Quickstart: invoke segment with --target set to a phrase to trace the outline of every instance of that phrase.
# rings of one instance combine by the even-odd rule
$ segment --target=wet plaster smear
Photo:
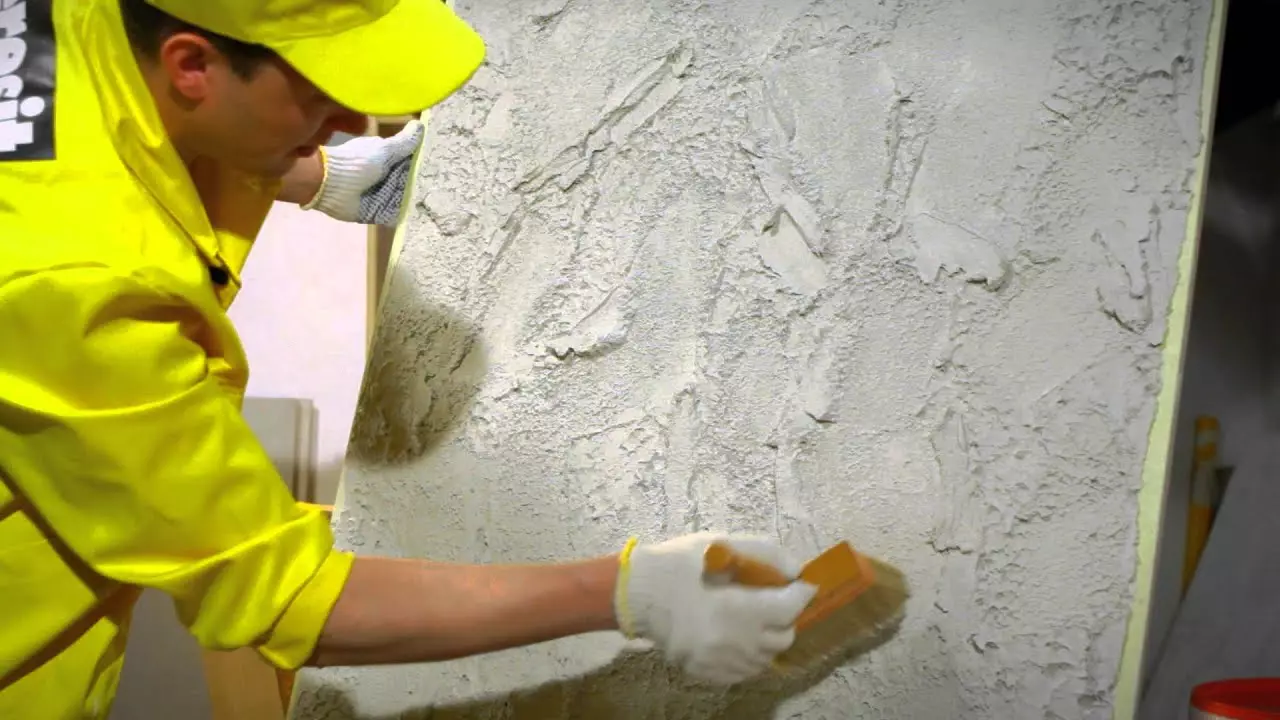
[[[1136,494],[1153,412],[1166,315],[1187,220],[1194,161],[1202,148],[1198,114],[1210,0],[524,0],[468,0],[457,7],[487,38],[490,59],[470,86],[431,115],[427,154],[366,377],[336,526],[342,546],[364,552],[475,562],[550,561],[617,551],[631,532],[651,541],[698,529],[768,532],[808,554],[842,538],[903,568],[915,587],[904,624],[888,642],[804,687],[760,684],[726,693],[691,687],[647,653],[606,633],[441,665],[304,672],[295,718],[619,719],[772,718],[1109,718],[1135,574]]]

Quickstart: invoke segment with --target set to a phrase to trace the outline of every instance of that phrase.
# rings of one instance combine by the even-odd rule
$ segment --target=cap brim
[[[440,0],[400,0],[390,12],[372,23],[334,35],[296,40],[273,44],[271,48],[319,89],[344,106],[361,113],[380,116],[414,114],[431,107],[453,94],[471,78],[484,59],[485,49],[481,37]]]

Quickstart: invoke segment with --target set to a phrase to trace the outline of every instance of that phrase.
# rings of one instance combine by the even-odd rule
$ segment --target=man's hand
[[[660,544],[636,547],[631,556],[628,570],[620,572],[615,602],[620,628],[653,641],[667,657],[694,678],[718,684],[734,684],[768,670],[774,657],[791,646],[795,638],[794,623],[818,589],[799,580],[784,588],[761,589],[708,583],[703,576],[703,557],[708,545],[717,540],[728,544],[739,552],[776,567],[791,579],[799,575],[800,563],[775,542],[764,538],[702,533],[680,537]]]
[[[398,220],[413,155],[422,140],[424,128],[420,121],[413,120],[392,138],[364,137],[352,139],[341,145],[325,149],[324,177],[319,190],[302,209],[317,209],[340,221],[393,226]]]

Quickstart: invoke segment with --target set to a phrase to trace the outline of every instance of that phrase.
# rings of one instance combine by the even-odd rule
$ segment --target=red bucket
[[[1194,687],[1191,698],[1192,720],[1280,720],[1280,678],[1240,678],[1205,683]]]

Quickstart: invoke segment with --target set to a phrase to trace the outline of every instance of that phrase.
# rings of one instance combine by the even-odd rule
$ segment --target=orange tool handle
[[[709,545],[704,555],[704,573],[709,574],[727,574],[735,584],[757,587],[785,587],[793,581],[771,565],[754,559],[738,552],[726,544],[717,542]]]

